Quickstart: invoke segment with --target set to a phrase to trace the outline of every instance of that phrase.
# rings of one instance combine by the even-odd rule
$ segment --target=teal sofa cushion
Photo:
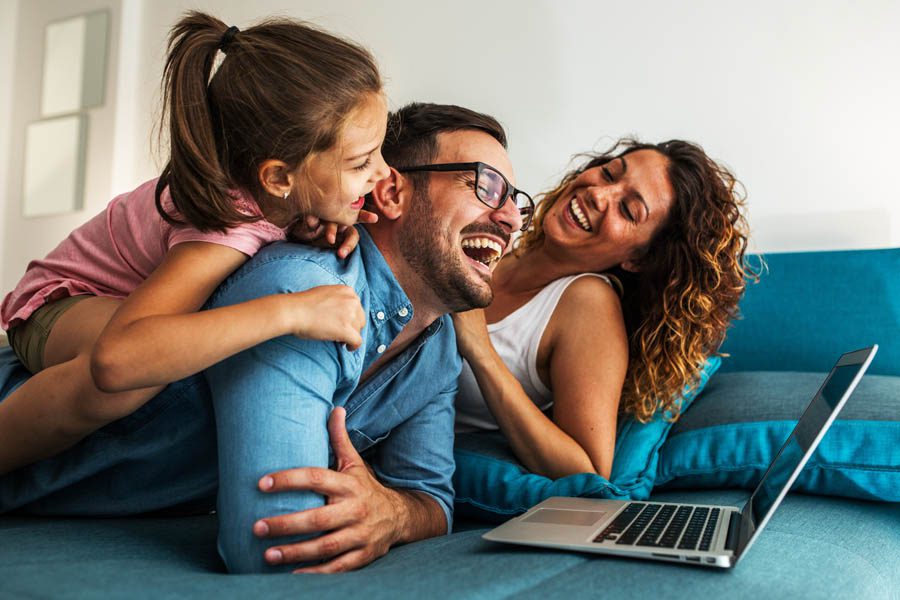
[[[673,428],[661,452],[655,485],[667,488],[754,488],[793,429],[797,420],[825,379],[825,374],[815,373],[757,371],[745,373],[719,373]],[[791,489],[806,493],[900,502],[900,377],[865,375]]]
[[[644,424],[632,419],[623,419],[617,434],[614,462],[609,480],[595,474],[578,474],[554,480],[528,472],[516,460],[501,433],[467,433],[457,435],[455,448],[456,470],[454,477],[457,514],[496,521],[520,514],[544,499],[554,496],[572,496],[620,499],[646,499],[650,495],[658,469],[659,451],[672,425],[668,415],[658,414],[650,421]],[[705,364],[697,387],[683,393],[682,410],[696,397],[719,367],[721,360],[713,356]]]
[[[722,349],[730,357],[723,361],[722,372],[755,371],[787,371],[826,372],[841,353],[877,344],[881,346],[868,372],[872,374],[900,376],[900,248],[878,250],[838,251],[770,254],[764,256],[768,267],[757,284],[749,285],[740,305],[742,316],[729,331]]]
[[[44,599],[200,599],[287,598],[342,599],[363,596],[389,600],[432,598],[489,599],[601,598],[608,600],[643,598],[706,598],[724,596],[738,600],[766,598],[826,598],[830,600],[895,599],[900,586],[900,513],[894,505],[846,499],[789,495],[746,557],[730,572],[579,553],[494,544],[481,539],[486,524],[458,521],[459,532],[393,548],[389,553],[360,571],[330,575],[226,575],[216,553],[216,516],[64,519],[0,516],[0,597]],[[747,497],[745,490],[654,493],[653,500],[741,506]]]

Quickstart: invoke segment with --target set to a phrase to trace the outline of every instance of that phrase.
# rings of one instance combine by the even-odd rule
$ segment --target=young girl
[[[74,232],[43,260],[32,262],[15,290],[4,299],[0,313],[14,351],[35,375],[0,405],[0,474],[60,452],[107,423],[133,412],[168,384],[269,339],[287,334],[359,346],[365,319],[359,300],[348,286],[325,286],[298,293],[267,296],[238,305],[198,312],[215,288],[262,246],[318,222],[326,225],[328,242],[335,244],[339,226],[347,234],[337,253],[343,258],[354,248],[359,236],[350,225],[358,221],[364,197],[389,171],[381,155],[387,115],[380,76],[371,54],[358,46],[295,21],[272,21],[241,31],[207,15],[191,11],[171,31],[163,83],[163,125],[167,121],[171,156],[160,177],[112,200],[105,210]]]

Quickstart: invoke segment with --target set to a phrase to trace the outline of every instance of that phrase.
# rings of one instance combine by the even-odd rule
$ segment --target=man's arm
[[[264,538],[311,534],[327,531],[325,535],[297,543],[272,546],[264,555],[270,564],[293,564],[329,559],[322,564],[296,569],[298,573],[332,573],[359,568],[387,553],[391,546],[444,534],[447,530],[447,517],[439,502],[429,495],[419,491],[387,487],[377,480],[352,445],[346,431],[344,408],[335,408],[329,420],[329,432],[336,461],[335,470],[312,468],[292,469],[271,474],[260,479],[259,486],[262,491],[283,493],[301,490],[313,491],[328,497],[328,505],[299,512],[262,519],[254,525],[254,534]]]

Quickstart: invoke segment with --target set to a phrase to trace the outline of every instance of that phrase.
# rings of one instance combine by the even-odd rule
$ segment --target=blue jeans
[[[15,511],[28,514],[52,516],[118,516],[165,510],[180,512],[210,512],[215,506],[218,475],[216,433],[207,385],[202,376],[198,375],[174,383],[134,413],[104,427],[63,453],[0,477],[0,512]],[[0,399],[4,398],[30,376],[9,348],[0,348]]]

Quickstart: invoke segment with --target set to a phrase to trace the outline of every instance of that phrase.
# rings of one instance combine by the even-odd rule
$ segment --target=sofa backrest
[[[900,375],[900,248],[872,250],[807,252],[769,254],[764,256],[768,267],[757,284],[750,284],[740,305],[742,316],[729,331],[721,351],[731,355],[722,362],[721,372],[758,370],[827,372],[842,353],[878,343],[880,348],[869,370],[871,374]]]

